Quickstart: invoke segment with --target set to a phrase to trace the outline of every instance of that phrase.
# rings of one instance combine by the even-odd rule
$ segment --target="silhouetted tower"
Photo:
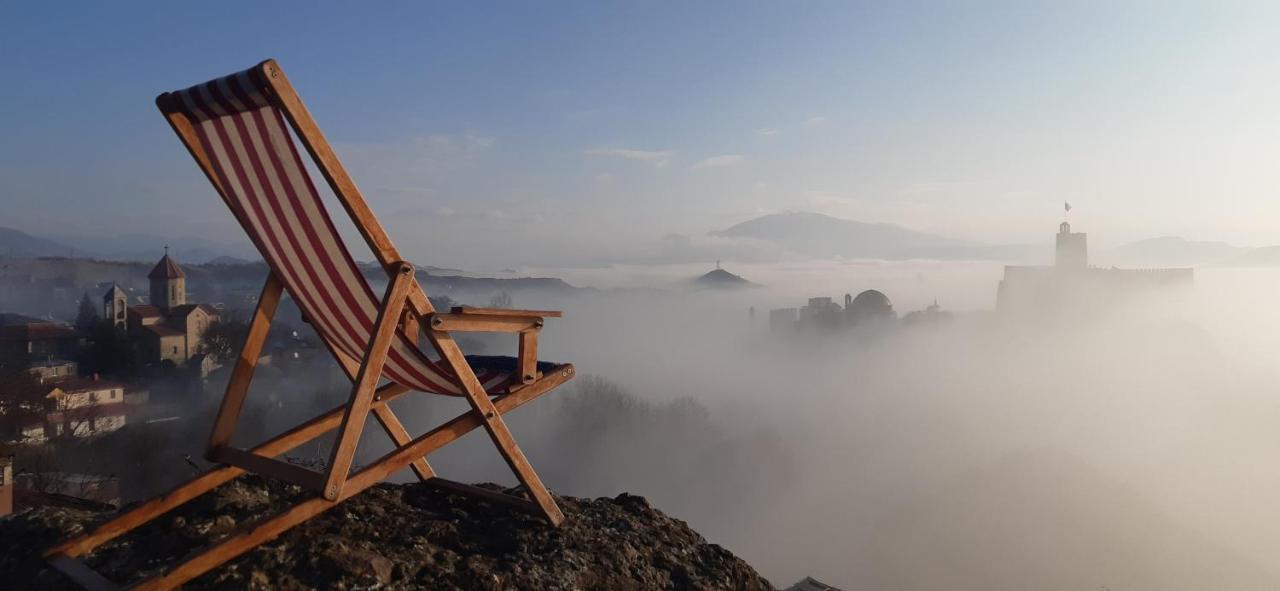
[[[1087,248],[1087,233],[1072,233],[1070,224],[1064,221],[1060,226],[1060,230],[1056,237],[1056,251],[1055,264],[1058,268],[1075,269],[1084,269],[1088,267]]]
[[[165,254],[149,274],[150,286],[150,303],[166,313],[173,308],[186,304],[185,291],[185,274],[172,258],[168,254],[168,248],[166,245]]]
[[[844,296],[844,306],[847,311],[851,307],[853,299],[852,295],[847,292]]]
[[[105,293],[103,297],[104,313],[103,317],[109,320],[116,326],[124,326],[127,321],[127,312],[128,304],[127,295],[118,285],[113,284],[110,290]]]

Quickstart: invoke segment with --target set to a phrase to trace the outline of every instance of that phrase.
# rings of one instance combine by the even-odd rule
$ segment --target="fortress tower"
[[[1055,266],[1060,269],[1088,269],[1087,238],[1087,233],[1072,233],[1070,224],[1064,221],[1060,226],[1059,232],[1056,236],[1056,247]]]

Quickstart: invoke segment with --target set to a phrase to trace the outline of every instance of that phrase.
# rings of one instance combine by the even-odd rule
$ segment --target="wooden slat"
[[[537,378],[538,336],[538,330],[527,330],[519,333],[518,365],[519,377],[520,382],[526,384],[534,382]]]
[[[405,335],[415,347],[418,347],[421,340],[420,325],[419,317],[410,309],[406,309],[404,313],[404,318],[402,324],[402,330]]]
[[[211,451],[211,461],[232,465],[247,471],[292,483],[317,492],[321,492],[325,483],[325,474],[294,464],[272,458],[258,455],[248,451],[227,446],[221,446]]]
[[[436,313],[427,317],[428,323],[431,330],[446,332],[450,331],[471,332],[516,332],[541,328],[544,322],[541,318],[529,316],[489,316],[465,314],[444,314]]]
[[[401,263],[398,271],[388,285],[374,325],[374,331],[366,349],[338,435],[331,454],[328,473],[323,493],[326,499],[333,500],[338,497],[349,473],[360,437],[363,431],[393,338],[405,307],[405,300],[412,283],[413,267],[406,263]]]
[[[427,485],[440,490],[472,496],[507,506],[523,512],[541,516],[542,512],[540,507],[532,501],[522,498],[481,487],[437,477],[425,481]]]
[[[229,380],[211,432],[206,453],[207,458],[215,448],[230,444],[247,393],[283,291],[283,285],[274,272],[270,272],[263,287],[244,343]]]
[[[91,591],[110,591],[119,590],[118,586],[77,559],[60,554],[48,559],[50,565],[86,590]]]
[[[456,306],[451,308],[452,314],[478,314],[494,316],[549,317],[557,318],[562,317],[562,311],[544,310],[527,310],[500,308],[464,306]]]
[[[335,506],[339,503],[380,482],[390,475],[410,464],[416,458],[420,458],[452,442],[481,425],[481,420],[473,411],[461,415],[417,438],[409,445],[393,451],[352,475],[335,503],[320,497],[305,501],[276,516],[228,538],[201,554],[174,568],[164,575],[135,585],[133,589],[140,591],[165,590],[175,588],[279,535],[291,528]],[[536,383],[523,389],[520,393],[500,397],[494,401],[495,408],[503,413],[509,412],[572,378],[575,371],[570,364],[558,368]]]

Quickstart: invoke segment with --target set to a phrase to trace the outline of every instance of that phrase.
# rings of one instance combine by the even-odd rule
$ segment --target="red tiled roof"
[[[170,311],[170,316],[183,317],[187,316],[196,309],[202,309],[207,313],[213,315],[217,315],[218,313],[216,309],[206,304],[184,304],[184,305],[173,307]]]
[[[144,328],[161,336],[178,336],[185,335],[184,331],[176,329],[160,324],[152,324],[144,327]]]
[[[74,330],[66,326],[45,322],[6,325],[0,328],[0,340],[9,340],[28,341],[73,338],[77,335]]]
[[[58,380],[46,382],[43,386],[51,392],[55,388],[59,389],[67,393],[104,390],[109,389],[124,388],[123,384],[109,380],[95,379],[91,377],[81,376],[74,376]]]
[[[159,317],[163,315],[158,307],[151,305],[142,304],[129,307],[129,312],[140,317]]]
[[[177,264],[166,253],[148,275],[148,279],[155,279],[182,278],[186,275]]]

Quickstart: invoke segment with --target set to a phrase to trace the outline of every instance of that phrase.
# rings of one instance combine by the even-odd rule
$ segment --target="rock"
[[[709,543],[682,521],[665,516],[642,497],[623,493],[614,498],[555,497],[567,518],[562,527],[554,529],[534,517],[483,501],[417,484],[399,485],[381,484],[185,585],[184,589],[449,589],[729,589],[747,591],[774,589],[753,568],[722,547]],[[167,565],[234,528],[277,513],[289,503],[308,496],[296,487],[247,476],[177,509],[172,515],[108,543],[86,558],[87,563],[117,583],[132,583],[138,573]],[[76,588],[45,567],[39,552],[65,535],[108,516],[80,510],[43,508],[0,520],[0,579],[13,588]],[[204,535],[195,535],[195,523],[208,528]]]
[[[324,557],[345,576],[358,579],[365,578],[371,578],[383,583],[391,582],[394,565],[389,559],[374,552],[359,549],[340,546],[324,553]]]

